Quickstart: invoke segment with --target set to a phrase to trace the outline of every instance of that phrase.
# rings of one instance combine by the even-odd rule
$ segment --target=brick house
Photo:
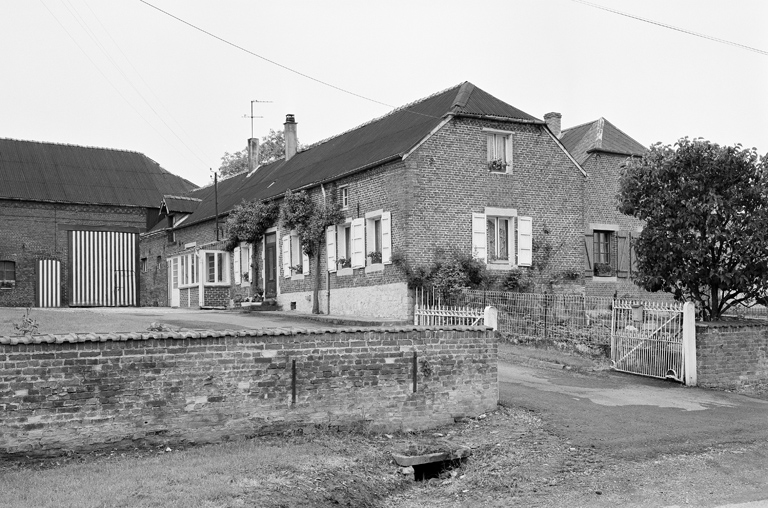
[[[168,172],[143,154],[118,150],[0,138],[0,306],[105,306],[136,305],[138,301],[138,233],[154,226],[159,216],[159,204],[164,193],[185,193],[195,188],[194,184]]]
[[[603,117],[597,120],[563,130],[559,135],[560,140],[574,158],[588,174],[584,198],[584,286],[586,296],[623,297],[657,299],[665,295],[648,293],[632,283],[630,279],[635,263],[635,256],[632,241],[642,230],[643,224],[641,220],[620,213],[617,208],[617,198],[621,168],[630,157],[642,157],[646,148]],[[559,113],[550,113],[544,116],[551,129],[556,135],[560,130],[561,117]]]
[[[346,216],[343,222],[327,230],[326,250],[321,257],[320,309],[329,313],[405,318],[413,311],[405,276],[391,261],[397,251],[413,266],[430,263],[435,247],[455,247],[486,262],[488,268],[502,276],[513,268],[532,265],[534,238],[549,234],[559,246],[550,262],[560,271],[580,275],[584,262],[583,203],[587,175],[545,123],[466,82],[400,108],[349,131],[296,151],[296,122],[291,114],[285,122],[286,158],[219,182],[186,195],[198,201],[192,211],[166,206],[167,220],[141,237],[141,259],[157,259],[157,273],[168,275],[143,274],[142,304],[202,307],[225,305],[238,294],[247,295],[252,277],[267,296],[276,298],[283,308],[310,313],[312,301],[312,273],[295,235],[276,224],[259,242],[227,251],[224,232],[216,224],[216,210],[222,216],[243,200],[279,200],[286,190],[307,190],[315,200],[337,200]],[[255,250],[258,263],[255,271],[249,261],[250,248]]]

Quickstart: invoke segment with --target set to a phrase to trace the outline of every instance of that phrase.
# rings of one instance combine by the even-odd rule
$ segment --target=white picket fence
[[[493,327],[494,330],[498,329],[497,310],[490,306],[481,307],[468,305],[464,306],[457,306],[444,301],[434,293],[416,289],[416,304],[414,310],[414,324],[420,326],[449,326],[453,325],[466,326],[474,326],[483,325]]]

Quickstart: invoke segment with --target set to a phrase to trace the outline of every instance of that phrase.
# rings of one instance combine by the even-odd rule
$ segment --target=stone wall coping
[[[764,328],[768,327],[768,320],[759,319],[761,320],[745,320],[723,321],[707,321],[709,322],[699,321],[696,322],[696,328]]]
[[[40,334],[21,336],[0,336],[0,345],[23,345],[49,343],[51,344],[93,342],[166,339],[180,340],[191,339],[234,337],[284,336],[297,335],[316,335],[340,333],[394,333],[432,331],[492,331],[492,327],[482,326],[466,326],[452,325],[450,326],[403,326],[381,327],[352,327],[309,329],[305,328],[289,328],[225,330],[221,331],[209,330],[196,330],[172,332],[127,332],[93,333]]]

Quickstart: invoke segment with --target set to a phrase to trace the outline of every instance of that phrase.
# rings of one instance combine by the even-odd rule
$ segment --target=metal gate
[[[105,231],[69,231],[69,269],[70,306],[137,306],[137,276],[138,234],[134,233]]]
[[[37,261],[36,270],[35,302],[37,307],[59,307],[61,300],[60,281],[61,273],[59,260],[45,259],[41,259]]]
[[[683,311],[683,304],[673,303],[638,302],[615,300],[612,311],[611,356],[611,366],[614,370],[664,379],[672,379],[684,382]]]

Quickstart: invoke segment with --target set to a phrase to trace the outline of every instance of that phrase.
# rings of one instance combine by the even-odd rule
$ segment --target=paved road
[[[580,374],[562,370],[538,369],[506,363],[499,363],[500,399],[504,402],[539,412],[552,433],[581,446],[593,446],[614,457],[629,459],[650,458],[665,453],[683,453],[700,451],[713,446],[743,443],[766,442],[768,438],[768,402],[735,394],[686,387],[676,383],[617,373],[596,375]]]

